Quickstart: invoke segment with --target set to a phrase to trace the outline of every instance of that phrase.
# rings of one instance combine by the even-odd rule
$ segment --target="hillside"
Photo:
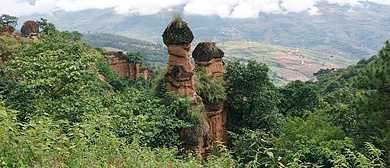
[[[332,68],[343,68],[359,61],[355,58],[342,55],[335,55],[314,51],[309,49],[288,47],[277,45],[272,45],[255,42],[243,41],[232,41],[224,43],[220,46],[224,51],[228,59],[252,59],[267,64],[271,69],[271,78],[276,85],[285,84],[294,80],[300,80],[305,81],[313,79],[313,73],[314,73],[321,69]]]
[[[129,52],[139,52],[143,53],[144,57],[144,61],[153,64],[165,63],[167,59],[166,48],[161,44],[155,44],[135,39],[128,38],[123,36],[110,34],[84,34],[82,37],[82,41],[96,47],[109,47],[113,49],[118,49]]]
[[[352,7],[348,5],[341,6],[323,2],[317,4],[320,15],[310,15],[306,12],[299,13],[277,14],[273,14],[261,13],[259,17],[255,19],[240,19],[222,18],[215,16],[184,16],[196,36],[195,42],[206,41],[211,40],[216,42],[239,41],[252,41],[276,45],[280,45],[299,48],[309,48],[318,52],[351,56],[358,58],[366,58],[376,53],[387,39],[390,35],[390,6],[382,5],[370,2],[363,2],[363,6],[358,6]],[[136,15],[118,15],[111,9],[91,9],[82,11],[72,12],[58,11],[49,15],[33,15],[20,17],[20,21],[31,19],[37,20],[41,17],[45,17],[51,22],[55,23],[60,30],[76,30],[85,33],[113,33],[150,42],[161,43],[161,35],[167,23],[171,20],[172,16],[171,12],[167,11],[163,11],[157,14],[140,16]],[[175,10],[182,10],[182,6],[178,6]]]
[[[284,85],[294,80],[300,80],[305,81],[313,79],[313,73],[317,72],[319,69],[334,68],[343,68],[355,63],[359,60],[355,57],[351,57],[337,54],[331,54],[314,51],[309,49],[301,48],[287,47],[279,45],[273,45],[256,42],[244,41],[229,41],[222,44],[217,44],[222,48],[225,53],[225,59],[228,60],[236,59],[241,60],[247,60],[252,59],[267,64],[271,69],[270,75],[273,82],[278,85]],[[111,50],[121,50],[129,52],[142,52],[146,63],[162,66],[166,65],[168,57],[166,47],[161,44],[157,44],[146,42],[141,40],[133,39],[118,35],[108,34],[84,34],[82,38],[83,41],[95,47],[102,47]],[[193,43],[191,48],[195,48],[197,44]]]

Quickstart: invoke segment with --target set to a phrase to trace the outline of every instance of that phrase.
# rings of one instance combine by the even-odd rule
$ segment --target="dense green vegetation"
[[[389,166],[390,160],[389,140],[390,134],[389,115],[390,91],[390,43],[386,42],[385,47],[379,52],[378,56],[374,56],[368,60],[361,60],[357,65],[353,65],[345,69],[323,69],[316,73],[318,81],[314,83],[310,82],[293,81],[286,86],[276,89],[269,81],[266,65],[250,61],[246,64],[241,64],[237,62],[229,62],[226,68],[227,72],[227,110],[230,115],[229,122],[233,156],[237,161],[260,167],[314,167],[318,166],[329,167],[384,167]]]
[[[2,27],[5,26],[10,26],[14,27],[18,24],[17,23],[18,18],[17,17],[5,14],[2,14],[0,17],[0,31]]]
[[[75,42],[68,32],[53,31],[50,35],[46,34],[42,40],[34,41],[27,39],[18,40],[6,37],[0,37],[1,54],[8,54],[7,61],[1,64],[0,74],[1,112],[1,129],[0,165],[10,167],[33,166],[41,166],[45,167],[58,166],[79,167],[84,165],[103,167],[110,166],[133,166],[156,167],[160,165],[170,164],[175,165],[184,162],[173,157],[179,152],[176,147],[181,147],[176,130],[193,126],[186,117],[190,112],[190,102],[185,98],[174,97],[168,94],[163,98],[156,98],[149,83],[142,81],[136,83],[118,79],[109,67],[105,66],[103,57],[96,51],[81,42]],[[99,79],[98,72],[100,72],[112,81],[121,81],[121,83],[109,82]],[[200,162],[193,158],[193,163],[189,162],[185,164],[197,166]],[[145,160],[156,157],[155,164]],[[162,158],[157,155],[163,154]]]
[[[184,154],[177,130],[195,128],[199,126],[195,111],[186,97],[179,97],[165,90],[163,70],[154,81],[130,81],[117,77],[99,51],[76,39],[77,32],[58,32],[53,25],[42,20],[41,26],[47,30],[41,40],[17,39],[0,36],[0,54],[3,58],[0,67],[0,167],[295,167],[385,167],[390,165],[390,45],[388,41],[378,55],[345,69],[335,69],[321,70],[315,74],[319,80],[315,82],[294,81],[283,87],[275,87],[268,76],[269,66],[251,60],[243,64],[233,60],[227,63],[224,80],[216,79],[197,70],[195,78],[198,94],[209,104],[225,101],[228,118],[229,142],[215,147],[212,154],[205,158],[194,154]]]
[[[196,67],[196,73],[194,77],[195,79],[196,87],[196,91],[198,95],[202,98],[204,103],[207,105],[217,106],[217,104],[225,101],[226,99],[226,94],[224,85],[225,83],[223,79],[221,78],[214,78],[210,75],[209,74],[205,74],[200,67]]]

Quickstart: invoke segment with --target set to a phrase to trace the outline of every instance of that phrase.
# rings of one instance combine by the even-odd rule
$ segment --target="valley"
[[[279,45],[274,45],[250,41],[228,41],[217,45],[219,47],[225,52],[225,61],[236,59],[242,62],[245,62],[252,59],[269,66],[271,70],[269,74],[274,84],[281,86],[295,80],[300,80],[305,81],[314,80],[313,75],[316,72],[321,69],[332,68],[340,69],[356,63],[359,59],[358,58],[346,55],[332,54],[320,52],[305,48],[286,47]],[[135,39],[128,38],[123,36],[110,34],[85,34],[82,38],[84,42],[96,47],[101,47],[113,51],[120,50],[130,52],[135,52],[139,51],[144,54],[144,61],[151,66],[163,67],[167,64],[168,55],[166,52],[165,46]]]
[[[309,49],[288,47],[276,45],[272,45],[255,42],[245,41],[231,41],[224,43],[220,46],[225,53],[228,59],[236,59],[240,60],[251,59],[267,64],[271,70],[270,74],[271,78],[276,85],[284,85],[294,80],[301,80],[303,81],[314,80],[313,73],[317,72],[319,69],[334,68],[340,69],[352,64],[356,63],[359,59],[342,55],[335,55],[314,51]]]

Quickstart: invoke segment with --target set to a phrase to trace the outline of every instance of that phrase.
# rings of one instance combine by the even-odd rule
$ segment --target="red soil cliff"
[[[189,129],[184,129],[179,131],[180,136],[186,150],[191,150],[201,154],[206,154],[210,152],[212,145],[210,126],[206,119],[206,114],[202,107],[203,105],[201,98],[196,94],[195,87],[195,83],[193,78],[194,72],[194,66],[191,64],[189,52],[191,43],[193,39],[193,33],[187,25],[187,23],[181,20],[174,20],[168,25],[163,34],[163,42],[168,48],[169,57],[168,64],[168,71],[165,77],[167,84],[167,90],[172,91],[181,96],[188,96],[192,101],[192,106],[196,109],[201,109],[201,129],[196,131]]]
[[[152,74],[150,70],[146,68],[142,67],[142,63],[136,62],[132,62],[128,60],[122,58],[124,54],[122,53],[124,52],[104,52],[104,55],[108,56],[112,56],[109,59],[109,64],[115,73],[118,77],[125,77],[131,80],[138,80],[140,76],[144,78],[144,80],[151,80],[152,78]]]
[[[210,74],[215,78],[223,78],[223,66],[222,57],[224,56],[224,52],[216,46],[215,42],[203,42],[198,44],[194,50],[192,55],[195,61],[196,65],[200,67],[204,73]],[[227,114],[223,106],[223,102],[219,102],[212,104],[208,104],[208,102],[204,101],[205,107],[206,105],[207,121],[210,126],[212,137],[213,142],[218,141],[222,142],[226,141],[226,130],[225,126],[227,122]]]

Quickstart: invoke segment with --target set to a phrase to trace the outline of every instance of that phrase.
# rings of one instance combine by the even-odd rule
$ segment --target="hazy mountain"
[[[218,45],[225,53],[224,61],[227,61],[232,59],[236,59],[240,61],[244,61],[251,59],[267,64],[271,70],[269,74],[275,85],[282,85],[295,80],[300,80],[305,81],[314,79],[312,74],[321,69],[332,68],[342,68],[355,63],[358,59],[350,56],[324,53],[307,49],[266,44],[258,42],[242,41],[230,41]],[[130,52],[139,52],[143,53],[145,62],[150,66],[165,66],[167,62],[168,58],[167,48],[161,44],[155,44],[122,36],[110,34],[84,34],[81,40],[95,47],[101,47],[107,50],[118,51],[120,50]]]

